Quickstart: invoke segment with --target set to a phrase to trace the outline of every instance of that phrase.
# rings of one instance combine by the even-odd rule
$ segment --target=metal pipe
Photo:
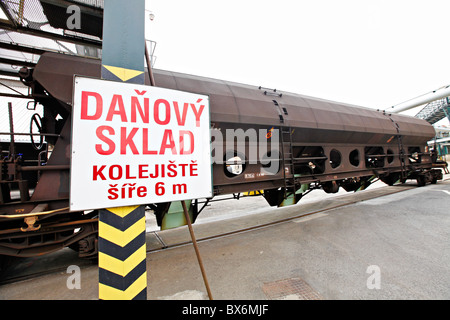
[[[5,84],[1,82],[0,81],[0,85],[2,85],[11,90],[12,91],[13,91],[22,96],[26,97],[27,96],[23,94],[19,91],[13,88],[12,87]]]
[[[0,214],[0,218],[6,218],[10,219],[19,218],[23,218],[27,217],[45,215],[63,211],[69,210],[69,207],[65,207],[67,208],[63,208],[47,211],[40,212],[21,214],[16,214],[10,215],[4,214]]]
[[[145,55],[148,71],[150,80],[150,84],[151,86],[155,86],[155,82],[153,74],[151,65],[151,61],[148,50],[147,45],[145,42]]]
[[[200,268],[208,295],[210,300],[214,300],[213,299],[205,271],[203,265],[202,259],[200,254],[195,236],[192,226],[189,214],[184,200],[182,201],[181,201],[184,213],[188,226],[192,241],[197,257]]]
[[[0,96],[5,97],[15,98],[24,99],[32,99],[32,97],[30,96],[21,95],[9,93],[0,93]],[[8,76],[16,76],[18,75],[12,74],[5,74]],[[4,73],[0,71],[0,75],[5,75]]]
[[[7,22],[0,21],[0,29],[26,34],[29,34],[33,36],[41,37],[54,40],[60,40],[66,42],[83,45],[90,46],[97,48],[102,48],[102,41],[93,39],[85,38],[79,36],[67,35],[69,34],[62,35],[46,31],[43,31],[39,29],[33,29],[28,27],[18,26],[14,26]]]
[[[404,102],[386,109],[384,111],[393,113],[397,113],[411,109],[425,104],[434,101],[450,96],[450,85],[438,89],[431,92],[415,98]]]
[[[43,166],[28,166],[22,167],[18,170],[23,172],[30,171],[51,171],[64,170],[68,170],[70,169],[70,165],[47,165]]]
[[[45,133],[23,133],[5,132],[0,132],[0,135],[4,135],[21,136],[45,136],[56,137],[60,137],[60,135],[59,134]]]
[[[14,133],[13,116],[12,103],[10,102],[8,102],[8,111],[9,117],[10,135],[10,155],[15,155],[15,145],[14,136],[13,131]]]

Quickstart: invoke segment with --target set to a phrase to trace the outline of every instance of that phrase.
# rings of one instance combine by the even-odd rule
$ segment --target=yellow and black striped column
[[[147,300],[146,247],[145,236],[145,206],[131,206],[99,210],[99,298],[103,300],[130,300],[134,299]],[[102,57],[102,79],[129,83],[144,84],[145,30],[145,0],[128,1],[118,0],[109,0],[104,2]]]
[[[103,300],[119,300],[146,299],[147,280],[146,265],[145,219],[145,206],[131,206],[106,209],[101,210],[101,217],[99,223],[99,298]]]

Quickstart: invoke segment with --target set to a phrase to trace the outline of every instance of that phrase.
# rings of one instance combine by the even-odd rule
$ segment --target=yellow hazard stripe
[[[146,227],[145,222],[145,217],[144,217],[137,221],[125,231],[120,231],[120,230],[101,221],[99,221],[99,236],[119,246],[123,247],[125,246],[144,231]]]
[[[121,261],[121,260],[101,252],[99,252],[98,261],[98,265],[99,267],[124,277],[139,264],[142,260],[146,259],[146,245],[144,244],[131,255],[125,261]]]
[[[147,287],[147,273],[145,272],[132,284],[124,291],[99,283],[99,298],[102,300],[131,300],[143,290]]]
[[[105,68],[120,79],[121,81],[125,82],[131,79],[144,73],[143,71],[134,70],[132,69],[128,69],[119,67],[104,65],[102,66]]]
[[[119,207],[109,208],[105,209],[123,218],[133,211],[139,207],[140,206],[126,206],[124,207]]]

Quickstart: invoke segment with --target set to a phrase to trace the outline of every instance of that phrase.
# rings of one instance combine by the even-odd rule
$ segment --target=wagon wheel
[[[419,175],[416,180],[417,180],[418,186],[421,187],[425,186],[426,184],[426,179],[425,175]]]
[[[37,129],[37,133],[40,134],[42,133],[42,120],[41,116],[37,113],[36,113],[31,117],[30,126],[30,135],[31,143],[34,149],[37,150],[41,150],[44,144],[44,136],[39,136],[39,142],[37,143],[33,140],[35,134],[33,128],[36,127]]]

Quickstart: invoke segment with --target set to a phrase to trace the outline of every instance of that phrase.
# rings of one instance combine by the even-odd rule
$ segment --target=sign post
[[[73,211],[100,209],[99,224],[99,294],[101,299],[130,299],[143,296],[146,287],[145,204],[212,197],[209,102],[208,96],[142,85],[80,77],[75,77],[73,108],[73,124],[70,204]]]
[[[144,0],[125,1],[121,0],[107,0],[104,9],[102,79],[75,77],[74,81],[70,205],[72,211],[99,209],[99,298],[103,300],[118,299],[147,299],[146,241],[145,204],[182,201],[186,213],[184,201],[188,199],[209,198],[213,196],[211,166],[209,96],[144,85],[144,54],[145,50],[144,27]]]
[[[146,300],[147,296],[146,250],[145,235],[145,206],[131,206],[112,209],[99,209],[99,298],[104,300],[115,299],[132,300],[130,299]],[[101,74],[103,79],[144,84],[144,69],[145,21],[145,0],[122,1],[118,0],[109,0],[104,2],[102,54],[102,63]]]

